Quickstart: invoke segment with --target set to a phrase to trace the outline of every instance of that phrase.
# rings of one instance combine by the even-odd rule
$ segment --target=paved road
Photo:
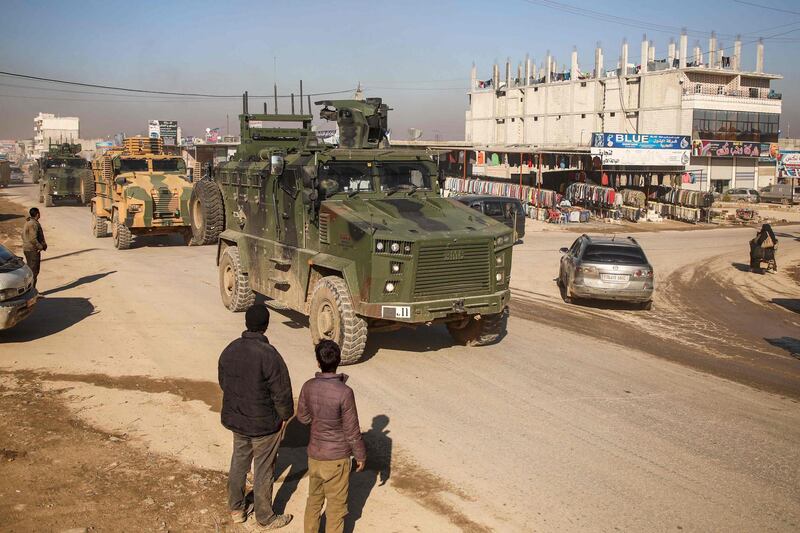
[[[621,344],[592,337],[621,323],[647,320],[632,312],[601,309],[581,332],[547,318],[554,308],[540,306],[552,293],[559,248],[575,237],[565,233],[529,234],[515,254],[514,275],[517,297],[535,305],[525,319],[511,317],[508,336],[497,346],[472,349],[453,347],[444,328],[373,335],[368,348],[373,355],[366,363],[346,368],[357,394],[363,430],[378,415],[388,416],[388,425],[371,430],[373,440],[392,453],[391,493],[374,489],[365,507],[365,516],[392,515],[392,506],[408,496],[462,529],[507,531],[642,530],[797,530],[800,525],[800,411],[797,401],[715,376]],[[43,221],[51,245],[40,281],[47,296],[30,320],[0,338],[0,367],[30,369],[63,381],[85,381],[93,385],[84,395],[82,416],[97,406],[85,397],[106,393],[104,411],[97,408],[96,424],[116,415],[125,421],[145,447],[224,468],[228,437],[214,428],[216,360],[220,351],[242,328],[243,316],[228,313],[219,302],[213,248],[185,247],[161,241],[122,253],[113,249],[110,239],[91,238],[87,209],[63,206],[44,210]],[[648,235],[649,252],[661,276],[668,277],[684,265],[739,251],[752,231],[731,230]],[[301,316],[274,313],[269,337],[285,356],[296,387],[315,370],[310,339]],[[391,529],[441,530],[431,517],[412,522],[400,512]],[[159,431],[174,431],[174,426],[189,432],[177,445]],[[127,403],[143,396],[136,418]],[[21,200],[31,206],[33,189],[25,189]],[[738,305],[758,305],[751,295]],[[302,507],[302,489],[292,497]],[[166,401],[167,393],[177,394],[178,402]],[[355,526],[369,529],[367,518]],[[784,350],[785,360],[800,364]],[[786,250],[798,245],[786,238]]]

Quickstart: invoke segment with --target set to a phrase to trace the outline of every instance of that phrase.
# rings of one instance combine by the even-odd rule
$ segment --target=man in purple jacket
[[[366,462],[366,450],[361,434],[353,390],[345,384],[347,375],[335,373],[341,361],[339,346],[333,341],[323,340],[315,347],[316,357],[321,372],[303,385],[298,402],[297,419],[305,424],[311,424],[310,439],[307,451],[308,458],[309,491],[304,520],[304,533],[318,533],[322,508],[326,500],[326,533],[339,533],[343,531],[347,508],[351,455],[356,459],[358,473],[363,470]]]

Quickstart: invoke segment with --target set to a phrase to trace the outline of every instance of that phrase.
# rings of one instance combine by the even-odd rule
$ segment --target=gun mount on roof
[[[320,118],[330,121],[336,121],[339,128],[340,147],[349,148],[382,148],[388,146],[388,112],[390,108],[382,102],[382,98],[368,98],[364,101],[356,100],[324,100],[315,102],[315,104],[325,106],[320,112]]]

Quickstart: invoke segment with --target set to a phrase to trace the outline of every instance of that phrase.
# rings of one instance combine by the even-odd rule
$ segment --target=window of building
[[[610,115],[610,117],[615,117],[615,112],[611,112]]]
[[[693,136],[698,139],[761,142],[777,142],[780,114],[774,113],[760,113],[740,111],[724,111],[695,109],[693,115]]]
[[[584,119],[586,118],[586,114],[581,114],[581,118]]]
[[[534,121],[538,121],[538,116],[535,116],[534,119]]]

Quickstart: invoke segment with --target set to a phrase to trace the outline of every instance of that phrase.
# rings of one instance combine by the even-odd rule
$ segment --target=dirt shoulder
[[[72,417],[59,398],[58,392],[43,389],[40,381],[22,373],[1,372],[0,377],[0,478],[0,522],[6,531],[59,531],[76,528],[83,531],[224,531],[230,529],[229,517],[220,495],[225,493],[226,476],[220,472],[189,468],[167,457],[142,451],[127,444],[125,435],[108,434],[88,426]]]
[[[25,209],[17,203],[11,201],[8,197],[8,193],[0,193],[0,243],[7,247],[14,253],[21,254],[21,235],[27,214]]]

